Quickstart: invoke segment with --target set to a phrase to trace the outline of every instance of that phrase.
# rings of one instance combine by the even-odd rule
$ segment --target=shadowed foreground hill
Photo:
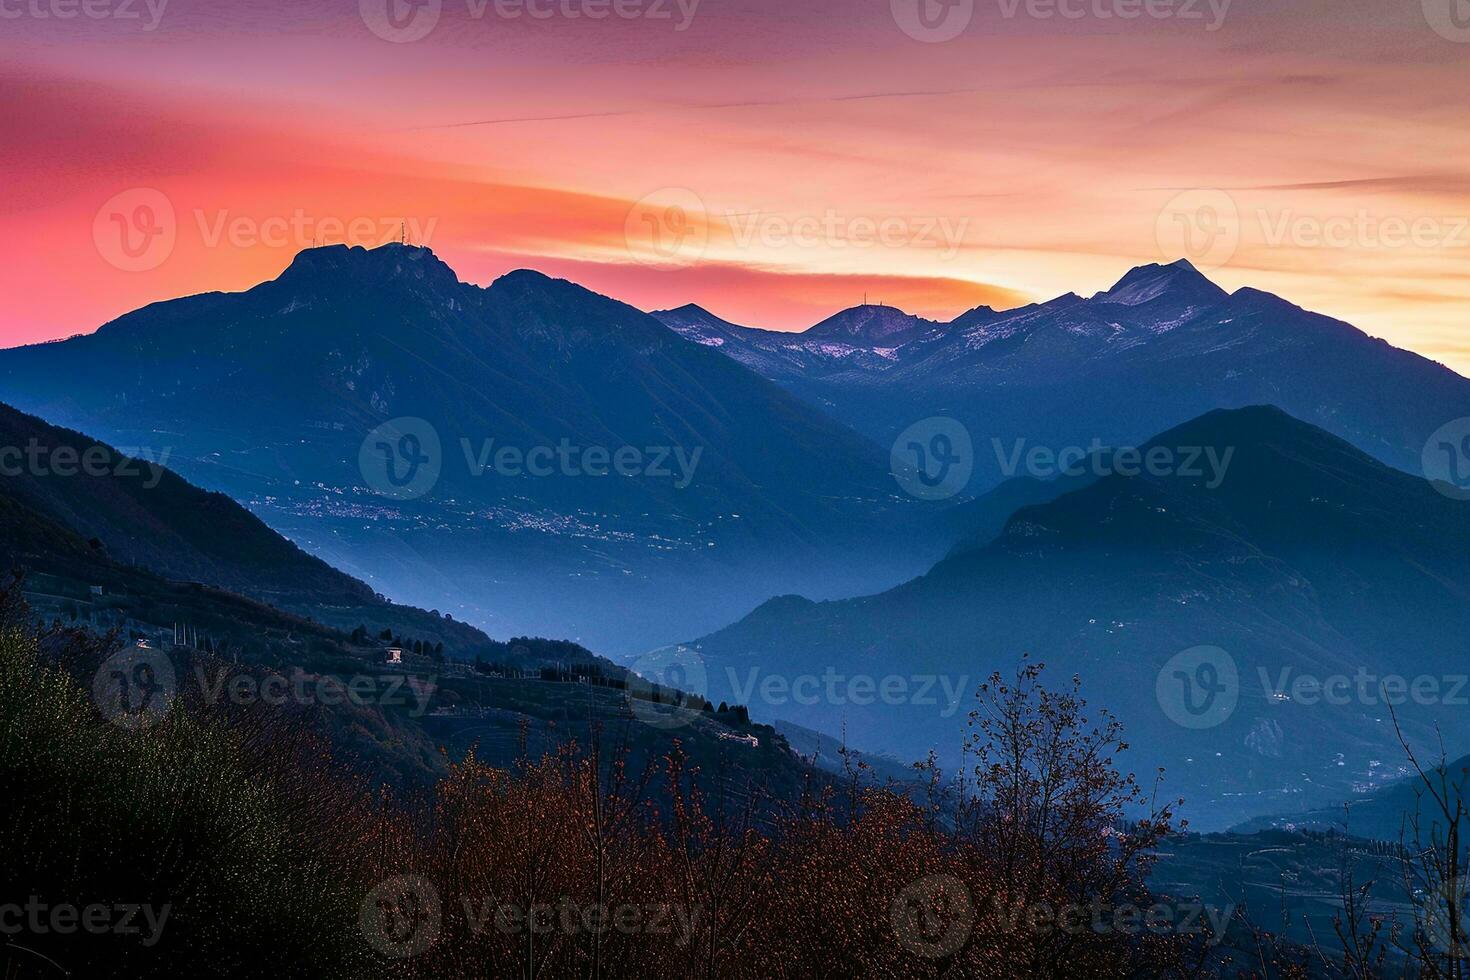
[[[875,789],[807,797],[768,831],[751,822],[751,810],[706,798],[679,748],[642,773],[607,753],[571,749],[497,769],[471,758],[454,767],[427,800],[377,797],[336,770],[328,748],[276,710],[175,701],[148,724],[121,726],[104,721],[86,688],[106,652],[80,636],[39,636],[9,616],[0,627],[0,824],[0,880],[42,917],[0,948],[6,976],[29,980],[61,972],[90,977],[467,977],[531,975],[642,978],[900,975],[922,978],[1050,976],[1065,968],[1091,976],[1173,975],[1210,955],[1209,938],[1161,903],[1172,929],[1030,930],[1010,908],[1091,908],[1121,924],[1156,902],[1141,885],[1150,850],[1169,826],[1166,810],[1149,826],[1118,826],[1120,811],[1139,791],[1105,762],[1116,748],[1115,736],[1078,729],[1074,702],[1040,699],[1035,692],[1000,702],[999,711],[1038,727],[1023,757],[1068,790],[1062,803],[1031,791],[1001,796],[1015,780],[999,769],[951,831],[938,822],[930,805]],[[54,909],[90,910],[87,930],[48,928]],[[990,819],[1002,804],[1011,819]]]

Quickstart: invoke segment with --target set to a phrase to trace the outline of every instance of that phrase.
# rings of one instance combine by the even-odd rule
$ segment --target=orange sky
[[[279,272],[298,248],[325,241],[383,242],[404,226],[475,283],[530,265],[650,309],[697,302],[738,323],[798,330],[865,296],[943,319],[983,302],[1003,305],[1104,288],[1134,264],[1188,255],[1225,287],[1260,286],[1470,372],[1463,308],[1470,295],[1470,37],[1433,0],[1266,3],[1254,0],[1002,0],[922,0],[932,17],[916,20],[916,0],[498,0],[413,0],[390,22],[384,0],[152,0],[98,0],[113,16],[57,18],[63,0],[0,0],[0,148],[6,190],[0,196],[0,343],[17,344],[81,333],[149,301],[206,290],[243,288]],[[419,40],[385,41],[396,24]]]

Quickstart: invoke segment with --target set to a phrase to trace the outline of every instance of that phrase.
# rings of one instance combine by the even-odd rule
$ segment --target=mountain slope
[[[455,760],[474,747],[480,759],[511,767],[523,750],[553,752],[570,740],[592,744],[595,725],[629,749],[629,766],[651,765],[679,743],[695,764],[709,767],[708,792],[742,799],[758,784],[782,800],[796,800],[810,778],[827,779],[790,751],[774,730],[750,723],[742,714],[689,711],[677,727],[643,723],[640,711],[664,711],[630,699],[627,670],[573,643],[519,637],[508,643],[493,641],[472,627],[377,598],[367,586],[306,554],[224,496],[200,491],[158,464],[128,459],[110,447],[0,405],[0,447],[24,447],[26,467],[11,471],[12,454],[0,454],[6,473],[0,488],[0,572],[23,572],[22,587],[34,618],[148,639],[171,659],[181,696],[203,696],[220,663],[201,673],[189,670],[208,649],[236,671],[387,684],[411,676],[423,694],[330,700],[307,682],[283,709],[300,710],[344,751],[341,758],[376,783],[415,787],[446,770],[441,747]],[[384,666],[383,628],[411,641],[443,642],[446,658],[408,652],[403,665]],[[754,733],[762,744],[753,749],[729,739]],[[87,472],[72,472],[69,460],[90,459]],[[8,598],[9,578],[0,582],[0,607]],[[652,694],[651,684],[637,684],[635,695]]]
[[[1297,677],[1444,676],[1461,672],[1461,658],[1451,642],[1470,622],[1470,512],[1416,478],[1381,465],[1343,441],[1271,407],[1213,412],[1156,438],[1145,447],[1179,452],[1178,473],[1108,476],[1013,515],[998,538],[960,549],[919,579],[878,596],[819,604],[791,597],[771,601],[737,624],[697,642],[716,696],[750,687],[752,679],[839,676],[909,679],[908,697],[858,699],[843,685],[800,707],[802,723],[834,732],[845,723],[852,742],[918,754],[933,746],[954,760],[971,691],[993,670],[1011,671],[1025,653],[1045,662],[1060,676],[1079,673],[1090,701],[1113,710],[1127,725],[1137,771],[1167,765],[1169,793],[1184,792],[1194,817],[1216,826],[1312,800],[1324,802],[1391,775],[1398,758],[1385,705],[1362,696],[1347,704],[1305,703],[1292,688]],[[1197,663],[1170,663],[1175,656],[1197,647],[1222,648],[1236,672],[1235,707],[1215,724],[1194,729],[1175,723],[1165,705],[1179,678],[1194,680]],[[1398,708],[1412,738],[1428,741],[1438,720],[1450,745],[1470,742],[1470,720],[1440,704],[1408,704]],[[1230,460],[1222,482],[1190,473],[1184,456],[1203,446]],[[762,699],[757,685],[751,711],[762,718],[794,710],[791,697]],[[959,704],[919,700],[917,677],[929,695],[957,693]]]
[[[222,494],[201,492],[165,468],[168,460],[132,459],[94,440],[0,405],[0,445],[25,450],[26,462],[14,455],[0,493],[8,503],[37,512],[81,539],[98,539],[112,556],[128,564],[142,565],[170,578],[197,581],[232,590],[285,601],[374,602],[373,590],[303,552]]]
[[[307,554],[222,494],[201,491],[165,468],[163,460],[133,460],[109,446],[0,404],[0,447],[5,447],[5,478],[0,484],[0,564],[67,580],[73,588],[94,585],[116,586],[141,597],[180,592],[178,583],[195,583],[194,592],[232,593],[347,630],[359,624],[445,644],[447,653],[470,656],[489,647],[489,639],[476,629],[415,608],[393,605],[376,596],[370,587]]]
[[[1421,836],[1418,845],[1423,846],[1446,829],[1446,821],[1433,795],[1417,773],[1410,772],[1382,785],[1363,787],[1363,792],[1329,805],[1257,817],[1233,829],[1241,833],[1256,833],[1277,829],[1348,832],[1358,837],[1404,844],[1411,849],[1415,848],[1415,820],[1419,822]],[[1443,760],[1445,783],[1440,782],[1438,757],[1419,758],[1435,792],[1448,791],[1446,798],[1452,808],[1465,805],[1466,774],[1470,772],[1470,756]]]

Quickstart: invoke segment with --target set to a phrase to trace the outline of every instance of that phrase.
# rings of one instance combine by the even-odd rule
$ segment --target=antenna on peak
[[[400,245],[406,245],[406,222],[401,222]]]

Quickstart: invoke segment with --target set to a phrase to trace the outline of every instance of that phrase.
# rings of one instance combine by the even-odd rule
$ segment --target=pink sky
[[[0,147],[6,191],[0,199],[0,344],[19,344],[85,332],[141,304],[197,291],[244,288],[280,272],[299,248],[334,240],[373,245],[408,229],[474,283],[529,265],[650,309],[696,302],[737,323],[797,330],[867,296],[943,319],[983,302],[1003,305],[1106,288],[1133,264],[1190,256],[1227,289],[1254,284],[1470,372],[1462,304],[1470,297],[1470,38],[1430,0],[1404,2],[1216,0],[1061,0],[1064,18],[1053,0],[922,0],[952,40],[925,43],[912,0],[616,0],[530,0],[534,8],[464,0],[414,0],[401,23],[426,36],[394,44],[382,1],[128,0],[126,16],[58,18],[67,0],[0,0]],[[130,257],[120,237],[166,228]],[[95,0],[101,12],[121,12],[124,0]]]

